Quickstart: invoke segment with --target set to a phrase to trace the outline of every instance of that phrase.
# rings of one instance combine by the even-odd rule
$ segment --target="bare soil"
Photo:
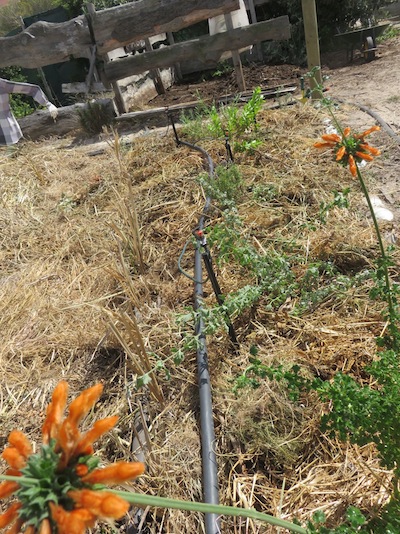
[[[322,74],[327,77],[325,84],[329,89],[329,94],[334,98],[342,100],[350,104],[361,104],[380,114],[383,119],[392,127],[395,132],[400,132],[400,36],[381,42],[372,61],[367,62],[360,52],[356,50],[352,62],[348,60],[346,51],[340,50],[326,54],[322,58]],[[193,75],[183,83],[175,85],[168,89],[165,95],[159,95],[150,102],[154,105],[164,106],[192,101],[200,97],[206,100],[238,92],[235,73],[230,72],[225,74]],[[252,64],[243,67],[246,88],[250,90],[256,86],[271,87],[278,87],[285,84],[293,84],[299,88],[299,78],[307,72],[307,68],[294,65],[269,65]],[[356,122],[355,127],[364,125],[367,120],[364,113],[355,111],[349,117],[351,123]]]

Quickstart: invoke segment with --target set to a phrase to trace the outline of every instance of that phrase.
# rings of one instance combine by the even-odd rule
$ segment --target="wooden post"
[[[122,94],[120,87],[115,79],[110,84],[107,79],[102,79],[103,83],[107,88],[107,85],[111,85],[114,93],[114,100],[116,108],[119,114],[123,114],[127,112],[127,110]],[[88,13],[90,20],[90,24],[93,28],[93,22],[96,16],[96,11],[94,3],[87,3],[86,5]],[[107,56],[104,56],[103,59],[106,64],[108,60]],[[97,51],[97,44],[96,47],[96,53]]]
[[[255,8],[254,1],[252,0],[248,0],[248,7],[250,12],[250,16],[251,24],[255,24],[257,22],[257,18]],[[261,62],[263,61],[263,56],[261,43],[257,43],[254,45],[255,49],[255,55],[257,60]]]
[[[160,70],[158,69],[153,69],[148,72],[150,72],[150,76],[153,81],[156,90],[158,95],[165,94],[165,88],[161,77]],[[153,50],[153,48],[149,38],[145,38],[145,47],[147,52],[149,52]]]
[[[315,0],[302,0],[302,7],[306,45],[308,68],[310,72],[317,67],[312,78],[310,79],[311,95],[313,99],[320,99],[322,95],[321,91],[315,88],[322,85],[322,78],[320,56],[319,39],[316,6]]]
[[[239,91],[245,91],[246,87],[244,78],[242,65],[239,52],[238,50],[233,50],[231,51],[233,63],[235,70],[237,83],[238,85]],[[233,30],[233,25],[232,18],[230,13],[224,15],[225,18],[226,30],[229,31]]]
[[[180,63],[176,63],[174,66],[175,74],[175,79],[180,82],[183,78]],[[175,40],[172,32],[167,32],[167,36],[169,44],[171,45],[175,44]]]

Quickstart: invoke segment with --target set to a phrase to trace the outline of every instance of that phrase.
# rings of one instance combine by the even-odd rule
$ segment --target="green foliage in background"
[[[85,10],[86,0],[58,0],[58,4],[65,8],[68,12],[72,18],[81,15]],[[106,9],[131,2],[133,0],[91,0],[97,10]]]
[[[316,0],[320,42],[322,51],[328,49],[332,46],[332,38],[335,33],[341,33],[353,29],[354,25],[359,22],[364,26],[376,23],[379,9],[390,4],[394,0],[342,0],[338,1],[326,0]],[[257,8],[257,14],[258,20],[266,20],[288,14],[291,25],[291,39],[287,41],[264,43],[266,55],[271,63],[288,62],[296,64],[304,64],[306,59],[302,5],[301,0],[276,0],[272,2],[267,2]]]
[[[4,36],[16,29],[21,27],[21,18],[24,18],[44,12],[57,7],[60,5],[60,0],[10,0],[8,4],[0,7],[0,35]]]
[[[59,7],[64,7],[72,18],[83,14],[85,8],[86,0],[10,0],[8,4],[0,7],[0,35],[4,36],[16,29],[21,27],[21,18],[29,17]],[[101,10],[130,2],[132,0],[93,0],[96,9]]]
[[[16,118],[20,118],[28,115],[32,113],[35,109],[31,104],[32,100],[28,98],[23,95],[16,95],[10,95],[10,101],[11,109],[13,113]],[[0,68],[0,77],[10,80],[18,82],[26,82],[26,77],[22,75],[20,67],[6,67],[4,68]]]

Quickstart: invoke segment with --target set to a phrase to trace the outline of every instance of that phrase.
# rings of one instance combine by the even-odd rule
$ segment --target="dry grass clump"
[[[193,281],[178,269],[178,259],[186,244],[188,250],[181,260],[181,268],[193,275],[192,231],[204,206],[204,193],[196,181],[204,166],[200,156],[184,147],[176,147],[170,130],[136,138],[126,147],[114,132],[104,151],[90,157],[90,148],[73,146],[70,139],[23,144],[13,158],[0,155],[1,204],[0,293],[0,328],[2,333],[0,399],[3,443],[12,427],[20,428],[37,441],[44,408],[54,386],[62,377],[69,381],[72,395],[97,380],[105,381],[105,393],[99,404],[97,417],[120,414],[118,429],[101,441],[100,453],[103,460],[144,458],[148,473],[130,489],[164,496],[197,500],[202,499],[196,365],[191,352],[180,365],[173,362],[173,350],[181,344],[185,332],[175,319],[192,304]],[[375,336],[382,331],[381,305],[368,299],[369,281],[330,293],[296,315],[299,296],[293,295],[275,309],[270,309],[268,293],[234,320],[241,347],[235,353],[224,331],[207,340],[213,388],[221,502],[229,505],[248,506],[288,519],[296,517],[304,523],[316,509],[324,509],[332,526],[338,523],[348,503],[368,512],[378,510],[387,498],[391,474],[381,470],[371,447],[346,446],[319,432],[319,415],[324,409],[313,396],[303,396],[297,404],[290,400],[283,384],[263,380],[258,388],[233,393],[235,380],[249,364],[250,347],[257,345],[263,363],[301,364],[307,374],[328,379],[341,369],[364,381],[364,366],[375,357]],[[244,180],[238,210],[243,222],[243,234],[261,255],[286,253],[291,259],[291,274],[300,286],[311,263],[326,262],[348,276],[370,269],[377,254],[374,237],[357,184],[332,162],[321,162],[311,143],[323,130],[323,114],[310,106],[297,106],[286,109],[262,111],[259,121],[263,143],[258,152],[236,156]],[[179,511],[133,510],[130,522],[140,521],[152,533],[203,532],[202,516]],[[211,250],[222,291],[229,295],[257,277],[232,263],[218,263],[218,245]],[[321,204],[332,201],[332,191],[351,187],[349,210],[330,209],[325,224],[320,218]],[[272,533],[274,529],[241,519],[224,519],[221,532]],[[218,162],[225,157],[223,142],[208,140],[200,143]],[[208,224],[221,222],[221,211],[214,203]],[[210,286],[205,283],[205,301],[212,306],[216,302]],[[153,381],[138,390],[137,378],[145,373]]]

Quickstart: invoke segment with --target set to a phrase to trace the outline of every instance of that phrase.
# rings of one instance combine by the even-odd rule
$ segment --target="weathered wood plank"
[[[36,22],[18,34],[10,37],[0,37],[0,67],[11,66],[18,66],[28,68],[36,68],[59,62],[68,61],[70,56],[79,57],[86,57],[88,48],[92,43],[87,19],[83,15],[69,21],[61,23],[51,23],[43,21]]]
[[[253,0],[254,7],[255,6],[259,6],[263,5],[267,3],[269,3],[273,0]],[[248,0],[244,0],[246,8],[249,10],[250,8],[250,1]]]
[[[103,66],[107,80],[115,80],[156,68],[161,68],[196,58],[202,62],[205,69],[210,64],[214,64],[224,51],[242,48],[266,40],[284,40],[290,38],[290,24],[287,15],[274,19],[210,36],[204,36],[197,39],[173,45],[150,52],[114,61]]]
[[[96,16],[92,21],[93,31],[100,56],[117,47],[126,45],[135,40],[143,39],[164,32],[174,32],[203,20],[238,9],[239,5],[239,0],[200,0],[172,0],[164,1],[156,0],[143,0],[96,12]]]
[[[167,2],[159,0],[142,0],[96,12],[91,18],[97,46],[97,52],[101,56],[114,49],[138,40],[167,31],[176,31],[212,16],[226,13],[239,7],[239,0],[233,0],[171,0]],[[17,35],[8,37],[0,37],[0,67],[15,65],[27,68],[36,68],[69,60],[71,56],[76,57],[87,57],[87,50],[93,44],[90,31],[88,18],[83,15],[66,22],[60,23],[36,22]]]
[[[100,92],[106,92],[107,90],[101,82],[92,82],[91,86],[89,87],[86,82],[75,82],[69,83],[62,84],[62,92],[66,94],[84,94],[89,92],[93,93]]]
[[[126,127],[138,129],[146,127],[162,126],[166,126],[168,122],[168,114],[172,115],[175,121],[180,122],[179,118],[184,111],[193,110],[199,107],[199,100],[168,106],[149,109],[143,111],[131,112],[118,116],[115,120],[117,125],[121,125],[122,128]],[[214,104],[218,106],[226,105],[232,102],[239,103],[245,103],[249,101],[253,94],[253,90],[240,93],[230,94],[214,99],[205,99],[202,103],[210,106]],[[261,88],[261,92],[265,100],[285,96],[289,96],[297,90],[297,87],[288,85],[284,87]]]
[[[316,0],[302,0],[302,9],[304,25],[306,45],[308,66],[310,72],[317,68],[313,77],[309,79],[313,99],[318,99],[322,98],[322,93],[318,89],[322,84],[321,64],[320,55],[319,38],[317,17],[316,4]]]

